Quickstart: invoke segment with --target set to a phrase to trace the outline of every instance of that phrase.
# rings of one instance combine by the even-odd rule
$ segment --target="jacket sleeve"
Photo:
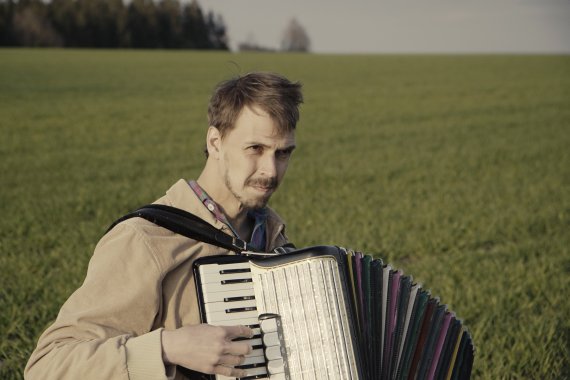
[[[42,335],[35,350],[31,356],[24,372],[26,379],[123,379],[127,380],[146,379],[166,379],[161,349],[161,329],[151,331],[155,317],[160,310],[161,300],[161,285],[163,273],[153,248],[132,223],[121,223],[112,230],[100,241],[90,262],[84,283],[64,304],[56,320]]]

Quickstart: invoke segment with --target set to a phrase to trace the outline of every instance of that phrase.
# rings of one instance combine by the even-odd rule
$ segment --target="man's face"
[[[223,180],[229,197],[238,201],[240,206],[246,209],[264,208],[273,193],[281,182],[286,172],[291,154],[295,146],[294,131],[278,134],[277,125],[266,112],[257,107],[245,107],[240,114],[233,129],[228,132],[219,142],[219,174]]]

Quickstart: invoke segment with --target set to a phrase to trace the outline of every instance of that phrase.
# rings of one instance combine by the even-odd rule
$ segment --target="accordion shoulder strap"
[[[111,225],[106,232],[107,233],[118,224],[128,219],[135,217],[143,218],[159,226],[186,237],[220,247],[238,253],[249,250],[251,250],[246,242],[238,238],[229,235],[216,228],[197,216],[184,210],[166,205],[153,204],[149,204],[120,218]]]

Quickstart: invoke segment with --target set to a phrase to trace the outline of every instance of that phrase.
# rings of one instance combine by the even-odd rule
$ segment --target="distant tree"
[[[78,38],[79,38],[78,32],[79,28],[77,17],[77,4],[75,0],[52,0],[49,6],[48,12],[50,20],[52,21],[54,27],[62,37],[63,39],[64,46],[79,46]]]
[[[128,46],[136,48],[155,48],[159,46],[159,35],[156,14],[156,4],[151,0],[132,0],[127,8],[127,12]]]
[[[205,16],[196,0],[181,5],[180,0],[0,0],[0,46],[55,46],[78,47],[106,47],[161,48],[228,49],[228,41],[225,24],[222,17],[211,12]]]
[[[245,42],[242,42],[238,44],[238,49],[239,51],[256,52],[273,52],[276,50],[275,49],[262,46],[257,43],[255,37],[251,32],[247,37]]]
[[[310,40],[308,35],[304,28],[297,20],[293,18],[289,23],[284,32],[283,37],[281,43],[281,50],[291,52],[308,52],[310,49]]]
[[[120,47],[122,36],[124,32],[126,13],[124,6],[121,0],[74,0],[76,25],[75,40],[72,46],[89,47]]]
[[[247,42],[243,42],[239,44],[238,45],[238,50],[241,52],[275,52],[275,49],[259,45],[251,44]]]
[[[37,47],[62,46],[62,41],[61,36],[56,32],[48,17],[48,12],[47,5],[40,0],[31,0],[18,2],[12,20],[12,34],[16,45]]]
[[[101,4],[98,18],[96,35],[99,40],[100,41],[91,46],[100,47],[117,47],[124,46],[126,37],[127,9],[122,0],[106,0],[104,1],[98,0]]]
[[[156,11],[157,13],[157,22],[159,37],[159,48],[178,48],[182,47],[183,21],[181,10],[181,6],[178,0],[163,0],[158,3]]]
[[[5,46],[12,46],[16,44],[13,34],[13,19],[15,8],[15,4],[14,0],[0,0],[0,45]]]
[[[185,5],[183,9],[183,25],[184,47],[198,49],[205,49],[210,48],[210,44],[209,35],[203,13],[197,1],[193,0],[190,3]]]
[[[209,39],[213,49],[224,50],[228,50],[228,38],[226,32],[226,27],[223,19],[221,15],[216,15],[210,11],[207,16],[206,26],[209,32]]]

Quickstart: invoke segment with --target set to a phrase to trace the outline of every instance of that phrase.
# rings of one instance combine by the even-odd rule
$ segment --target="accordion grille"
[[[334,258],[321,258],[317,260],[307,259],[273,267],[263,267],[252,264],[252,273],[257,304],[259,313],[275,313],[281,316],[290,376],[294,379],[323,379],[323,373],[329,379],[358,379],[358,372],[349,318],[347,301],[337,262]]]

